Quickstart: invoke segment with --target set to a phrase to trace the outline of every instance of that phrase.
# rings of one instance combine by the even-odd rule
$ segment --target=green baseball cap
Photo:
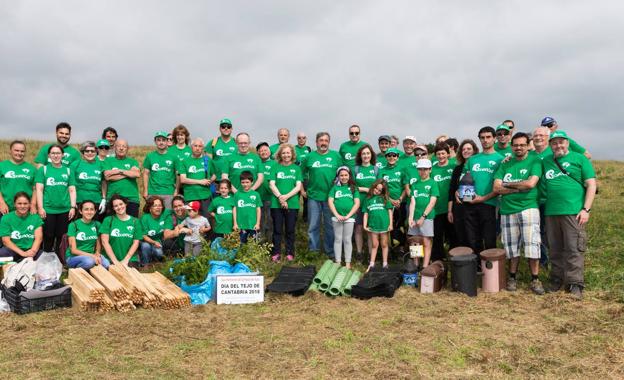
[[[154,138],[155,139],[159,137],[168,138],[168,133],[163,131],[159,131],[155,133]]]
[[[509,126],[502,124],[496,127],[496,131],[503,130],[505,130],[509,132],[510,130]]]
[[[96,147],[98,147],[98,148],[103,146],[110,147],[110,143],[105,139],[101,139],[97,141]]]
[[[389,155],[390,154],[397,154],[395,155],[400,156],[401,152],[396,148],[392,147],[394,148],[390,148],[385,152],[385,156]]]
[[[567,140],[569,140],[567,133],[561,130],[555,130],[550,136],[550,140],[552,140],[556,138],[563,138]]]
[[[232,124],[231,120],[227,118],[224,118],[220,120],[219,125],[225,124],[232,125]]]

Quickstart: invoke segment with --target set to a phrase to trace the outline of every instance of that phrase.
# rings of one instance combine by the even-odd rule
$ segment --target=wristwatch
[[[583,207],[582,210],[587,211],[585,212],[590,213],[591,209],[592,208],[587,208]]]

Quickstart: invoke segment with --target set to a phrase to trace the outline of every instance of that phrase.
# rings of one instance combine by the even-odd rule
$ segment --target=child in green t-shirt
[[[220,196],[213,199],[209,207],[210,214],[215,220],[214,232],[216,237],[224,237],[224,236],[232,233],[233,229],[233,209],[235,204],[234,197],[230,195],[231,187],[231,182],[227,179],[222,179],[219,183],[218,189]]]
[[[240,175],[240,180],[241,188],[236,193],[234,197],[235,203],[233,210],[233,230],[239,231],[241,243],[246,243],[249,237],[255,237],[260,227],[262,201],[259,193],[251,189],[253,181],[253,176],[251,172],[247,171],[243,171]]]
[[[430,261],[434,231],[435,204],[439,196],[439,192],[437,184],[430,176],[432,169],[432,162],[428,159],[420,159],[417,163],[417,168],[420,179],[412,185],[410,190],[409,225],[408,235],[422,238],[424,255],[423,262],[423,268],[428,266]],[[418,266],[418,256],[413,259]]]
[[[350,170],[347,166],[343,166],[337,169],[336,185],[330,190],[328,200],[328,205],[333,215],[332,222],[334,233],[334,246],[335,262],[341,265],[342,259],[342,249],[344,244],[345,265],[349,270],[351,267],[352,242],[351,242],[355,221],[354,217],[360,206],[359,191],[355,184],[355,182]]]
[[[383,179],[379,179],[372,184],[367,194],[365,202],[363,222],[363,229],[368,232],[368,237],[371,241],[371,253],[369,266],[367,272],[371,270],[374,266],[378,248],[381,244],[383,264],[384,269],[388,267],[388,253],[389,249],[388,242],[388,232],[392,231],[392,205],[389,201],[388,194],[388,189],[386,183]]]

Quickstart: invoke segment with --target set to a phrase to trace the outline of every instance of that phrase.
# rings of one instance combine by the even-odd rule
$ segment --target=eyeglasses
[[[389,153],[391,154],[387,154],[386,157],[394,157],[394,158],[398,157],[398,155],[394,153]]]
[[[227,124],[223,124],[219,126],[221,127],[219,128],[224,129],[232,129],[232,126]]]
[[[529,145],[527,144],[512,144],[512,148],[521,148],[526,147]]]
[[[99,147],[98,148],[98,149],[103,150],[108,150],[111,148],[108,146],[101,146]]]
[[[167,141],[173,141],[173,138],[171,137],[167,137]]]
[[[96,153],[96,150],[94,149],[86,149],[82,152],[85,153]]]
[[[505,136],[510,134],[510,132],[508,131],[500,131],[495,133],[497,134],[495,135],[500,136]]]
[[[349,134],[352,136],[356,136],[360,134],[360,132],[350,132]]]

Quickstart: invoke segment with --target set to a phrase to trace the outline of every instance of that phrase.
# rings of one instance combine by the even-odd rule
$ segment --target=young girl
[[[231,184],[228,179],[222,179],[219,183],[218,189],[220,194],[220,196],[213,199],[209,207],[210,214],[215,218],[214,232],[216,237],[224,237],[224,235],[231,234],[233,230],[233,216],[232,211],[234,207],[234,200],[232,196],[230,196]]]
[[[351,242],[355,221],[354,217],[359,208],[360,202],[360,196],[354,180],[348,167],[342,165],[337,171],[336,184],[330,191],[328,199],[328,205],[333,215],[332,222],[334,233],[334,244],[335,262],[341,265],[342,259],[342,249],[344,244],[345,265],[349,270],[351,267],[352,243]]]
[[[408,236],[416,236],[422,238],[424,251],[423,268],[427,267],[430,261],[432,245],[432,240],[434,233],[435,204],[439,194],[437,183],[430,177],[432,165],[430,159],[420,159],[417,163],[417,168],[420,180],[411,185],[410,191],[409,222],[410,228],[408,231]],[[415,258],[415,264],[418,265],[418,258]]]
[[[80,205],[79,209],[81,217],[70,223],[67,234],[69,246],[66,252],[66,260],[68,268],[81,268],[88,270],[97,265],[101,265],[108,270],[109,265],[109,261],[101,255],[101,243],[99,237],[100,223],[95,220],[96,210],[96,204],[91,200],[85,200]]]
[[[194,257],[200,254],[202,245],[202,236],[211,229],[208,219],[203,216],[199,215],[201,205],[199,201],[193,201],[184,207],[188,210],[188,215],[183,224],[187,229],[184,239],[184,245],[185,255],[192,253]]]
[[[372,184],[366,198],[365,203],[363,225],[364,230],[368,232],[368,237],[371,241],[371,252],[370,263],[367,272],[371,270],[374,266],[378,248],[381,242],[383,265],[386,269],[388,265],[388,232],[392,231],[392,220],[393,216],[392,211],[393,207],[388,198],[388,190],[384,179],[379,179]]]

